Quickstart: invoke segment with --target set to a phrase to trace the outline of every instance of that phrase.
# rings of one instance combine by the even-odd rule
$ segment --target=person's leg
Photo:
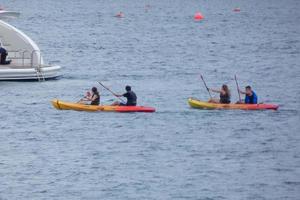
[[[6,53],[4,54],[3,55],[3,59],[5,62],[8,54]]]
[[[11,60],[8,60],[4,62],[6,63],[4,64],[9,65],[11,62]]]
[[[219,103],[221,102],[217,99],[211,99],[207,102],[212,103]]]
[[[3,53],[2,52],[0,55],[0,64],[4,64],[5,63],[6,55],[5,58]]]
[[[120,105],[120,102],[116,101],[110,105],[112,106],[116,106]]]
[[[85,103],[87,102],[82,99],[76,103],[81,104],[87,104]]]

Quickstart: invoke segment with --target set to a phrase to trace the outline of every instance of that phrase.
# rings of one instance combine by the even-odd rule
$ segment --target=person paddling
[[[117,101],[112,104],[112,106],[136,106],[137,104],[137,97],[135,93],[131,90],[131,86],[127,86],[125,87],[126,93],[125,93],[121,95],[116,95],[118,94],[114,95],[118,97],[123,97],[127,98],[127,102],[125,103],[124,103]]]
[[[246,86],[245,89],[245,91],[243,91],[239,90],[239,93],[244,94],[245,94],[245,98],[244,102],[239,102],[237,103],[253,104],[257,104],[258,102],[258,98],[256,94],[252,89],[251,86]]]
[[[84,104],[84,102],[91,102],[90,105],[99,105],[100,103],[100,95],[97,88],[95,87],[93,87],[92,90],[92,95],[89,91],[87,92],[85,97],[78,102],[79,103]]]
[[[221,89],[217,90],[219,89],[213,89],[209,88],[209,91],[217,93],[221,94],[220,95],[220,99],[210,99],[209,102],[211,103],[215,103],[228,104],[232,101],[230,100],[231,96],[230,91],[227,85],[223,84],[225,85],[222,85]]]

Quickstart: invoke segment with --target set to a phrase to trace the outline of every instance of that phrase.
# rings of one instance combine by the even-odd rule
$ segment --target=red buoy
[[[237,7],[238,8],[234,8],[233,11],[236,12],[240,12],[241,10],[241,9]]]
[[[124,16],[123,12],[119,12],[119,13],[114,16],[116,17],[121,18],[125,17]]]
[[[194,20],[199,21],[203,19],[204,19],[204,17],[201,12],[196,12],[194,16]]]
[[[148,3],[145,7],[145,12],[149,12],[148,11],[151,7]]]

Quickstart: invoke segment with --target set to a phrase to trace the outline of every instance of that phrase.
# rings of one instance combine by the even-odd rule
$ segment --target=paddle
[[[212,99],[212,96],[209,90],[209,88],[208,88],[206,83],[202,75],[200,73],[200,76],[208,92],[211,99]]]
[[[242,102],[240,92],[238,83],[236,74],[235,76],[235,80],[236,84],[239,97],[239,102]]]
[[[84,100],[82,99],[84,98],[80,99],[79,101],[76,102],[78,103]]]
[[[90,91],[87,91],[86,95],[84,96],[82,96],[84,97],[80,99],[77,103],[84,101],[90,101],[89,98],[91,95]]]
[[[88,100],[83,100],[87,97],[85,96],[78,101],[76,102],[78,103],[83,101],[87,101]]]
[[[107,87],[100,82],[98,82],[101,86],[110,92],[121,101],[121,102],[125,104],[124,100],[119,97],[118,96],[117,94],[112,91]]]

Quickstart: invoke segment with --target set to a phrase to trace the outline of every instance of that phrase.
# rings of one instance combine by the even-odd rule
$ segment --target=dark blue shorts
[[[134,105],[130,105],[122,103],[118,104],[121,106],[136,106],[136,104]]]

